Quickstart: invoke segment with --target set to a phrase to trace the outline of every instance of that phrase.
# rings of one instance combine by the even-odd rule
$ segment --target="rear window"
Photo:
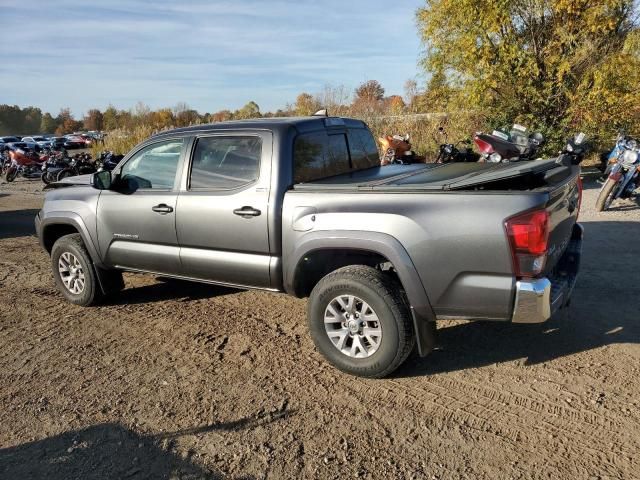
[[[373,137],[369,131],[364,129],[349,129],[348,134],[348,138],[353,168],[357,170],[369,168],[380,165],[380,160],[377,146]]]
[[[294,146],[294,183],[307,182],[348,172],[350,171],[350,163],[346,137],[343,133],[335,135],[328,135],[325,131],[307,134],[303,134],[297,137]]]
[[[329,134],[325,131],[299,135],[295,140],[294,149],[294,183],[310,182],[319,179],[368,168],[380,165],[377,148],[370,132],[365,129],[350,129],[345,133]]]

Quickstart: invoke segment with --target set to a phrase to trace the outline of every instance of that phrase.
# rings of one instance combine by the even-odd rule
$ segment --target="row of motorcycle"
[[[538,159],[538,154],[546,139],[540,132],[528,133],[525,127],[515,124],[510,131],[494,131],[490,134],[479,132],[474,135],[473,140],[478,152],[472,150],[472,143],[469,139],[454,143],[449,143],[444,128],[439,129],[440,138],[444,140],[440,145],[436,163],[469,162],[506,163]],[[640,141],[620,131],[617,136],[614,147],[609,151],[602,154],[600,168],[604,175],[600,180],[603,184],[596,202],[596,211],[606,211],[618,199],[631,197],[640,186]],[[591,146],[582,132],[567,140],[559,156],[576,165],[581,163],[587,153],[591,150]],[[389,137],[395,139],[396,143],[405,142],[406,148],[394,148],[395,158],[387,163],[410,163],[416,158],[412,153],[408,135],[403,137],[399,136]],[[398,150],[406,150],[405,156],[397,156]]]
[[[456,143],[448,143],[446,133],[443,128],[439,128],[439,134],[444,138],[444,142],[440,146],[436,163],[466,162],[509,163],[536,159],[541,148],[545,144],[546,140],[543,134],[539,132],[529,133],[526,127],[515,123],[510,130],[495,130],[491,133],[477,132],[472,138],[478,152],[474,152],[471,147],[471,141],[467,139]],[[586,140],[584,133],[579,133],[567,141],[564,148],[559,154],[567,154],[575,157],[573,163],[579,164],[590,149],[590,145]]]
[[[103,170],[112,170],[123,157],[122,155],[117,155],[110,151],[101,152],[95,161],[89,153],[80,153],[70,156],[65,148],[57,149],[46,148],[39,152],[29,148],[8,148],[0,153],[0,173],[8,183],[20,177],[31,179],[41,178],[43,182],[47,184],[59,181],[67,177],[86,174],[90,174]]]

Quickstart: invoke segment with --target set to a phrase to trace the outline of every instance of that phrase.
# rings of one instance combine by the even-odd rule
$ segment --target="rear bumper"
[[[543,323],[559,310],[568,305],[576,281],[579,268],[582,246],[583,228],[580,224],[576,223],[573,228],[571,240],[558,264],[552,273],[547,277],[516,281],[516,288],[514,308],[512,323]]]

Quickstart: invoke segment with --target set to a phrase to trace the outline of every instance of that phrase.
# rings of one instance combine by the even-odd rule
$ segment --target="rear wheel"
[[[54,243],[51,253],[52,268],[55,282],[59,290],[68,301],[77,305],[86,306],[94,305],[103,297],[98,283],[91,259],[85,247],[80,234],[70,234],[60,238]]]
[[[369,266],[349,266],[337,270],[326,276],[318,283],[311,293],[308,305],[308,322],[311,335],[316,347],[333,366],[349,374],[365,377],[380,378],[390,374],[401,365],[410,353],[415,343],[409,306],[400,284],[392,277]]]
[[[596,211],[601,212],[607,210],[611,204],[613,192],[618,182],[616,180],[609,178],[605,183],[603,187],[600,192],[596,202]]]

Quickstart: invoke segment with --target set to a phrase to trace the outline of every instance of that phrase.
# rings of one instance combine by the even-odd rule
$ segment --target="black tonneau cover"
[[[422,190],[458,190],[530,175],[542,174],[554,170],[562,169],[568,171],[569,169],[557,163],[555,158],[543,160],[525,161],[509,163],[460,163],[438,164],[393,165],[376,167],[326,178],[306,183],[301,183],[294,185],[294,190],[316,190],[320,189],[343,190]]]

